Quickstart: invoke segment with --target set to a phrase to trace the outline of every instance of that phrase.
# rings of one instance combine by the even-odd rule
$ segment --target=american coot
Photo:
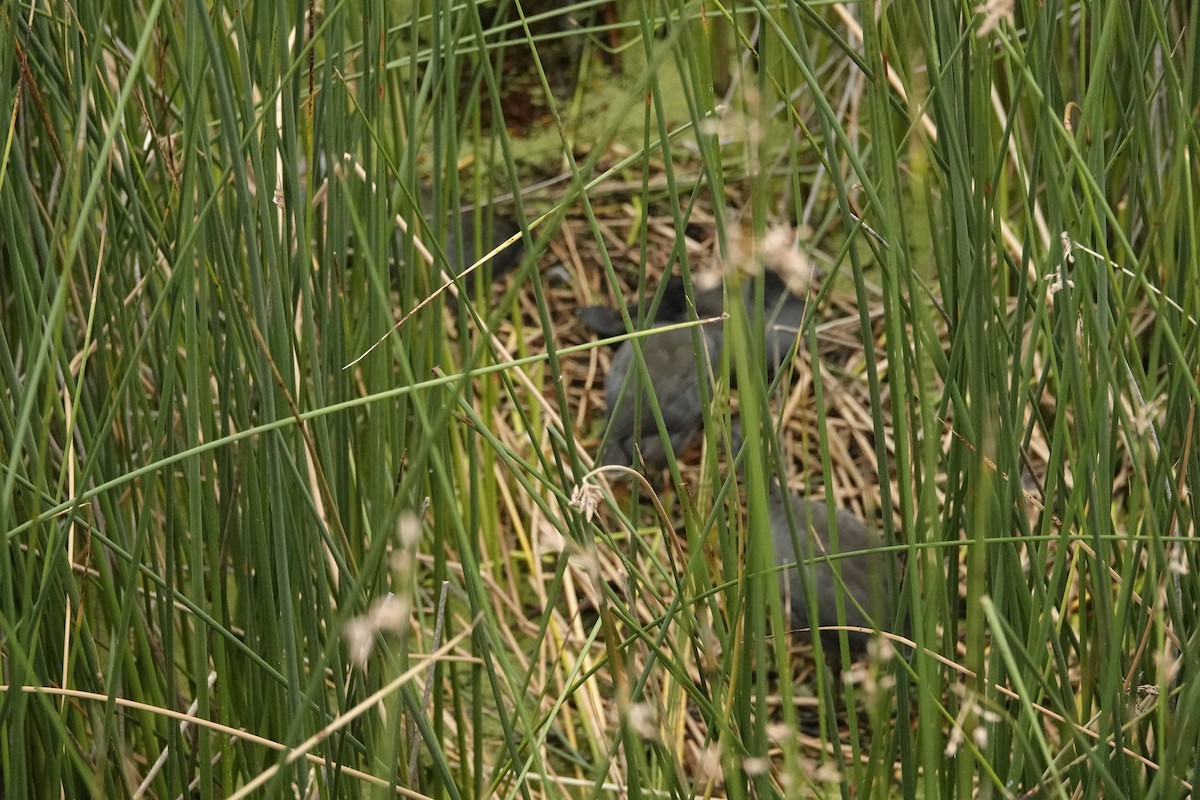
[[[805,310],[805,299],[790,290],[781,276],[774,269],[766,268],[764,272],[764,348],[768,370],[768,374],[772,375],[785,365],[799,334]],[[746,286],[745,303],[749,313],[754,314],[753,284],[748,282]]]
[[[445,245],[446,256],[450,265],[460,272],[520,231],[516,224],[507,218],[499,215],[494,215],[480,240],[480,247],[476,247],[475,211],[463,211],[458,215],[461,222],[462,242],[458,238],[458,232],[455,228],[453,214],[448,218]],[[524,240],[520,238],[495,255],[491,260],[492,280],[497,279],[513,269],[519,264],[525,252]]]
[[[886,560],[879,552],[859,552],[878,547],[880,542],[853,513],[842,509],[836,510],[837,551],[831,541],[827,505],[818,501],[811,501],[773,486],[769,494],[770,525],[777,564],[801,563],[787,571],[786,580],[781,577],[780,582],[792,631],[810,627],[807,598],[798,571],[803,568],[817,605],[817,621],[822,626],[838,626],[837,601],[839,594],[843,597],[846,626],[872,627],[868,614],[877,625],[885,623],[885,615],[892,607],[886,594]],[[871,636],[860,632],[846,632],[851,655],[857,657],[864,653]],[[822,557],[839,553],[859,553],[836,559],[842,580],[840,585],[829,562]],[[821,638],[826,648],[838,648],[838,631],[824,631]],[[791,505],[795,527],[788,523],[787,502]],[[798,541],[802,553],[797,558],[795,546]]]
[[[670,276],[662,290],[662,297],[655,314],[646,320],[647,324],[670,324],[689,319],[687,298],[683,279],[678,276]],[[576,312],[583,325],[604,338],[616,336],[627,332],[619,309],[606,306],[581,306]],[[722,289],[718,287],[710,289],[696,289],[694,293],[697,319],[718,316],[723,313]],[[627,314],[635,324],[639,318],[639,301],[632,301],[626,304]],[[641,303],[648,314],[656,290],[648,290]]]
[[[768,374],[773,374],[784,365],[800,330],[805,307],[804,298],[792,292],[777,272],[769,267],[764,270],[764,306],[763,310],[764,346]],[[662,291],[662,297],[655,314],[645,321],[651,325],[671,324],[691,319],[683,280],[678,276],[671,276]],[[619,309],[604,306],[583,306],[576,311],[583,325],[602,336],[610,337],[626,333],[624,322]],[[700,319],[718,316],[724,312],[723,289],[719,287],[694,290],[695,316]],[[744,283],[743,300],[748,314],[755,314],[755,288],[753,280]],[[639,303],[634,301],[627,304],[627,312],[635,325],[639,315]],[[653,294],[649,291],[642,301],[648,311]]]
[[[651,393],[658,401],[670,446],[675,454],[681,453],[701,427],[703,414],[700,378],[697,368],[699,362],[707,375],[719,363],[722,340],[720,325],[706,325],[698,332],[703,351],[698,363],[693,330],[685,328],[657,332],[641,338],[641,347],[649,382],[642,381],[642,372],[637,369],[632,341],[623,342],[614,355],[605,382],[608,429],[608,443],[601,459],[606,466],[615,464],[638,467],[646,474],[659,473],[667,464],[667,457],[649,399]]]
[[[447,260],[448,272],[460,274],[483,256],[519,232],[520,228],[511,219],[486,209],[450,210],[444,220],[444,226],[438,227],[433,220],[433,189],[424,185],[419,192],[426,221],[422,234],[426,248],[434,252],[432,238],[441,236],[442,248]],[[525,240],[523,236],[503,249],[480,268],[490,270],[491,281],[495,281],[515,268],[526,253]],[[395,233],[393,243],[393,269],[403,267],[407,240],[412,234],[398,228]],[[465,279],[472,291],[475,284],[473,274]],[[477,231],[477,213],[483,228]]]
[[[702,418],[701,395],[692,335],[690,330],[668,331],[643,338],[641,346],[650,380],[644,387],[636,371],[620,405],[621,389],[633,363],[633,346],[625,340],[615,352],[605,383],[609,443],[602,457],[603,463],[639,466],[634,456],[640,447],[644,472],[658,472],[668,463],[646,393],[652,391],[660,404],[669,442],[678,455],[700,429]],[[765,271],[763,323],[764,349],[768,373],[773,373],[785,364],[803,319],[804,299],[792,293],[778,275],[769,269]],[[675,323],[691,318],[682,279],[670,277],[655,316],[649,321],[654,325]],[[613,336],[626,331],[619,310],[597,306],[579,309],[580,321],[602,335]],[[716,316],[723,312],[722,291],[720,287],[695,292],[695,315],[700,318]],[[705,325],[703,336],[710,365],[720,362],[723,334],[720,324]],[[754,283],[747,281],[743,297],[747,310],[754,313]],[[632,302],[627,309],[632,319],[638,318],[638,306]],[[642,397],[640,416],[635,415],[634,397]],[[640,419],[640,427],[635,430],[635,422]]]

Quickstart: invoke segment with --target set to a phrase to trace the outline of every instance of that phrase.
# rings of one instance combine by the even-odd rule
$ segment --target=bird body
[[[681,452],[700,429],[703,415],[702,400],[692,330],[665,331],[640,339],[649,380],[645,386],[639,373],[629,371],[634,362],[633,345],[628,340],[620,344],[613,357],[605,383],[609,438],[602,459],[605,464],[639,465],[636,455],[640,449],[644,472],[657,472],[666,466],[667,458],[646,394],[651,391],[659,401],[669,442],[676,453]],[[785,364],[798,334],[804,311],[804,299],[790,291],[782,279],[771,270],[765,270],[763,323],[764,349],[768,374],[772,374]],[[693,317],[682,278],[673,275],[664,288],[655,314],[647,320],[655,327],[681,322]],[[616,336],[626,331],[623,317],[618,309],[595,306],[578,309],[579,316],[584,325],[605,336]],[[722,315],[725,306],[722,287],[694,291],[694,314],[699,318]],[[719,324],[705,325],[702,334],[709,364],[719,363],[724,332]],[[741,294],[747,311],[753,314],[755,301],[754,284],[747,281]],[[632,320],[640,316],[637,302],[626,306]],[[623,401],[621,388],[632,374],[632,384]],[[634,398],[641,396],[640,413]]]
[[[827,505],[818,501],[811,501],[773,486],[769,494],[770,526],[777,564],[796,564],[787,570],[786,579],[781,578],[781,587],[792,630],[809,628],[810,622],[807,588],[817,604],[816,619],[821,627],[838,625],[837,603],[839,595],[843,598],[845,625],[869,628],[884,622],[884,615],[890,607],[887,595],[885,556],[877,552],[868,552],[880,546],[880,540],[851,512],[841,509],[835,511],[836,547],[831,534]],[[847,632],[851,654],[862,655],[870,638],[870,633]],[[838,632],[822,632],[823,641],[836,646]],[[833,559],[825,557],[839,554],[855,554]],[[834,562],[841,578],[840,584],[834,572]],[[794,527],[787,516],[789,503]],[[801,582],[801,569],[806,580]]]
[[[677,323],[689,319],[687,296],[683,279],[678,276],[670,276],[661,290],[662,297],[654,314],[649,315],[650,299],[656,292],[648,292],[641,302],[633,301],[626,304],[626,310],[634,325],[644,315],[648,325]],[[581,321],[587,328],[604,337],[618,336],[626,332],[624,320],[619,309],[606,306],[583,306],[576,311]],[[722,315],[723,311],[722,290],[719,286],[713,289],[695,290],[694,295],[697,319]],[[639,309],[639,305],[643,305],[644,312]]]
[[[632,339],[623,342],[614,355],[605,382],[605,394],[609,434],[602,460],[605,464],[640,465],[644,473],[660,472],[667,464],[667,453],[653,413],[649,395],[657,398],[667,435],[667,440],[674,453],[681,453],[701,427],[703,418],[700,365],[707,376],[719,362],[723,336],[720,325],[709,325],[700,329],[698,338],[703,350],[698,354],[696,348],[696,330],[685,328],[662,330],[641,338],[641,346],[648,382],[637,367]]]
[[[518,226],[508,218],[495,214],[480,235],[480,245],[476,247],[476,215],[474,211],[463,211],[458,215],[462,236],[460,241],[452,214],[447,220],[445,247],[446,256],[450,266],[460,273],[489,252],[520,232]],[[490,261],[492,277],[495,280],[513,270],[520,262],[525,252],[524,240],[519,238],[498,252]]]
[[[432,241],[439,237],[449,272],[460,275],[481,258],[522,231],[514,221],[500,214],[483,209],[451,210],[444,216],[442,225],[437,225],[433,189],[428,186],[422,186],[419,194],[426,223],[420,234],[427,249],[437,251]],[[526,240],[520,237],[503,248],[482,265],[488,280],[496,281],[517,267],[526,253]],[[393,270],[404,266],[406,250],[411,247],[412,226],[396,229],[393,239]],[[475,281],[468,281],[468,285],[473,289]],[[477,220],[483,227],[477,226]]]
[[[805,298],[792,292],[781,277],[771,269],[765,269],[763,274],[764,286],[764,307],[763,311],[764,345],[768,374],[773,374],[784,365],[798,336],[805,308]],[[661,291],[662,297],[654,314],[645,320],[649,325],[663,325],[685,321],[691,318],[684,282],[679,276],[670,276]],[[624,320],[619,309],[604,306],[583,306],[576,311],[583,325],[602,336],[611,337],[626,333]],[[695,317],[701,319],[723,315],[724,311],[723,289],[719,287],[694,290]],[[748,314],[753,315],[755,310],[755,288],[752,280],[743,284],[743,302]],[[634,322],[639,319],[639,301],[627,303],[627,313]],[[648,312],[649,295],[641,301]]]
[[[771,269],[764,269],[764,350],[769,374],[774,374],[786,364],[799,334],[805,310],[805,299],[791,291],[781,277]],[[747,283],[745,301],[747,310],[752,313],[754,308],[752,291],[754,286]]]

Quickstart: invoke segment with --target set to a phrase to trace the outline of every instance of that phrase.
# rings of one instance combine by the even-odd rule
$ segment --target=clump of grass
[[[1195,414],[1200,277],[1196,273],[1195,10],[1163,2],[965,7],[895,3],[868,20],[842,4],[637,8],[616,4],[196,8],[13,7],[13,47],[0,49],[0,105],[12,110],[0,173],[0,465],[0,684],[0,772],[5,796],[321,795],[534,796],[1187,796],[1197,781]],[[678,462],[668,485],[614,492],[591,469],[608,351],[578,328],[572,307],[648,294],[667,271],[692,279],[728,265],[727,291],[752,278],[755,258],[731,258],[733,240],[754,244],[779,219],[801,223],[805,256],[818,266],[796,363],[769,384],[753,319],[733,303],[702,446]],[[848,676],[784,638],[763,504],[771,479],[861,514],[900,558],[880,581],[897,592],[890,626],[912,636]],[[471,249],[485,249],[497,213],[530,232],[524,263],[496,286],[446,277],[463,206],[473,206]],[[730,469],[729,403],[749,434],[740,469]],[[577,502],[584,484],[601,493],[595,514]]]

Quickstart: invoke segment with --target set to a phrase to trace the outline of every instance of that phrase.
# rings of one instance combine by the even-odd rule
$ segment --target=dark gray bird
[[[798,336],[805,308],[804,298],[792,292],[776,271],[768,267],[763,273],[763,317],[764,351],[768,375],[772,375],[784,365]],[[679,276],[671,276],[662,291],[662,297],[655,314],[645,321],[652,326],[681,322],[691,318],[683,281]],[[610,337],[627,332],[620,311],[606,306],[586,306],[578,309],[577,314],[584,325],[601,336]],[[719,317],[725,310],[722,287],[695,291],[695,318]],[[744,284],[743,299],[747,313],[753,318],[755,311],[755,284],[748,279]],[[639,313],[639,303],[634,301],[627,304],[627,312],[636,325]],[[649,309],[651,298],[649,294],[641,302]]]
[[[687,298],[683,279],[678,276],[670,276],[662,290],[662,297],[655,314],[645,320],[648,325],[677,323],[689,319]],[[616,336],[627,332],[619,309],[606,306],[584,306],[577,309],[577,314],[584,326],[603,337]],[[723,313],[722,288],[695,291],[696,318],[716,317]],[[626,307],[630,319],[636,324],[639,317],[639,301],[630,301]],[[654,292],[648,292],[641,302],[648,313]]]
[[[440,236],[450,273],[460,274],[483,256],[519,232],[520,228],[510,219],[487,209],[452,210],[447,213],[443,227],[437,226],[433,219],[433,189],[423,185],[419,192],[428,227],[422,233],[425,245],[432,252],[436,251],[431,240]],[[526,239],[521,236],[479,267],[486,281],[490,269],[490,280],[495,281],[515,268],[526,253]],[[410,234],[397,228],[393,243],[393,268],[398,268],[404,264],[404,255]],[[475,283],[473,273],[464,280],[473,291]],[[482,227],[477,227],[477,214]]]
[[[483,220],[485,226],[480,236],[476,237],[476,215],[474,211],[462,211],[458,216],[461,225],[462,239],[459,239],[453,213],[447,220],[445,250],[448,262],[460,273],[476,261],[520,231],[516,224],[507,218],[499,215],[492,215],[489,225],[485,214]],[[519,238],[495,255],[490,261],[491,277],[495,280],[512,270],[519,264],[525,252],[524,238]]]
[[[417,213],[423,215],[434,231],[432,236],[440,236],[451,272],[460,273],[481,257],[520,231],[519,227],[510,219],[486,207],[480,209],[478,215],[484,227],[476,237],[476,210],[449,209],[445,217],[444,232],[434,221],[434,188],[430,185],[422,183],[416,191],[420,207]],[[514,269],[520,262],[526,251],[526,238],[522,237],[495,255],[487,266],[494,281]],[[321,151],[315,165],[315,178],[319,187],[327,187],[330,179],[336,174],[344,174],[337,170],[339,162],[352,163],[351,156],[329,158]],[[390,266],[393,276],[405,266],[405,254],[408,249],[410,234],[397,227],[391,243]],[[347,263],[352,263],[355,258],[356,243],[352,234],[344,247]]]
[[[883,554],[860,552],[878,547],[881,543],[854,514],[841,508],[836,511],[837,550],[833,550],[826,504],[818,501],[810,501],[772,485],[769,496],[771,534],[778,564],[800,563],[786,572],[786,581],[781,577],[781,587],[792,630],[807,629],[810,625],[807,597],[801,583],[799,570],[803,569],[817,605],[817,621],[822,626],[837,626],[837,596],[843,595],[846,625],[872,628],[872,624],[859,608],[860,604],[874,620],[876,625],[883,624],[892,606],[887,595],[886,575],[887,563]],[[871,635],[859,632],[846,632],[852,657],[863,655]],[[822,556],[854,552],[860,554],[836,559],[845,589],[841,589],[829,561]],[[826,647],[838,648],[838,632],[831,631],[820,634]],[[792,509],[795,528],[788,522],[787,503]],[[797,542],[802,550],[798,558],[795,548]]]
[[[603,464],[634,466],[647,475],[659,472],[667,465],[667,453],[654,416],[649,397],[652,393],[659,403],[669,444],[675,454],[680,454],[700,429],[703,417],[702,396],[694,334],[691,328],[659,331],[641,339],[641,347],[649,382],[643,380],[641,371],[637,370],[634,350],[631,341],[623,342],[614,355],[605,382],[606,413],[608,436],[602,459]],[[700,355],[706,371],[719,365],[723,335],[719,325],[706,325],[698,332],[703,351]]]
[[[638,374],[631,374],[630,387],[621,393],[635,358],[631,342],[623,341],[614,355],[605,383],[608,430],[608,443],[602,456],[602,463],[640,467],[644,473],[660,472],[668,462],[646,392],[650,391],[659,401],[669,441],[675,454],[680,454],[702,426],[703,408],[691,330],[673,330],[646,337],[641,340],[650,385],[644,386]],[[784,365],[798,334],[804,311],[804,299],[792,293],[776,272],[765,270],[763,334],[767,373],[772,374]],[[655,314],[648,321],[655,326],[677,323],[691,318],[683,282],[678,276],[669,278]],[[625,324],[618,309],[594,306],[579,309],[580,321],[604,337],[625,333]],[[695,291],[695,314],[699,319],[723,314],[722,288]],[[705,325],[703,335],[711,365],[720,362],[723,333],[720,324]],[[743,295],[748,313],[754,314],[754,284],[747,281]],[[636,302],[626,308],[633,321],[639,316]],[[635,398],[641,397],[640,416],[635,414]],[[641,462],[635,457],[640,448]],[[734,431],[735,443],[741,437]]]
[[[798,338],[805,310],[805,299],[789,289],[783,278],[773,269],[767,268],[763,270],[764,288],[764,348],[769,376],[773,375],[786,364],[794,343]],[[748,282],[746,286],[745,300],[748,311],[753,315],[754,309],[753,284]]]

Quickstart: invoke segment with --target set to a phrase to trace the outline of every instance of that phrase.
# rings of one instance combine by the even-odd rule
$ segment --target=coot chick
[[[822,502],[806,499],[772,486],[769,497],[771,535],[778,564],[799,563],[788,571],[781,585],[791,630],[807,629],[810,625],[807,597],[801,584],[799,570],[803,568],[817,604],[817,620],[821,627],[838,625],[837,596],[842,593],[846,625],[870,628],[873,624],[859,608],[864,608],[877,624],[882,624],[891,605],[887,596],[886,577],[887,564],[882,553],[870,552],[836,559],[845,589],[839,585],[830,563],[822,556],[863,551],[878,547],[881,543],[853,513],[842,509],[836,510],[837,551],[833,549],[828,522],[827,506]],[[872,636],[867,633],[846,631],[851,657],[856,658],[863,654]],[[838,649],[838,631],[822,631],[822,641],[826,648]],[[795,522],[795,538],[788,518],[785,502],[790,502]],[[801,556],[796,557],[795,542],[801,546]]]
[[[643,381],[641,372],[635,368],[635,354],[631,340],[623,342],[614,355],[605,382],[606,413],[608,441],[602,456],[603,464],[632,466],[647,474],[659,473],[667,464],[667,453],[654,416],[649,397],[656,397],[661,410],[669,444],[675,454],[681,453],[701,428],[703,417],[702,398],[692,329],[684,328],[657,332],[641,338],[641,347],[649,382]],[[699,334],[704,364],[714,367],[719,363],[723,336],[721,326],[713,324],[703,327]]]

